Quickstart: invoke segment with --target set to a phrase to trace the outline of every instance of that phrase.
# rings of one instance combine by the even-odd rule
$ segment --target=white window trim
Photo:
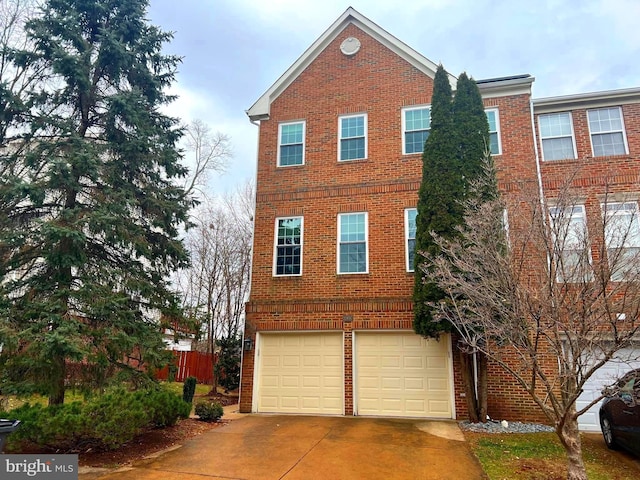
[[[542,114],[538,115],[537,122],[538,126],[538,130],[540,142],[540,148],[542,160],[552,162],[568,160],[573,160],[577,159],[577,152],[573,119],[572,116],[572,112],[568,111],[563,111],[561,112],[554,112]],[[571,136],[573,152],[573,157],[569,158],[569,157],[562,159],[556,159],[546,160],[544,157],[544,153],[543,140],[547,139],[566,138],[566,136],[543,137],[541,131],[540,122],[540,118],[553,115],[559,115],[562,114],[569,114],[569,119],[571,131]]]
[[[273,257],[272,276],[277,277],[291,277],[302,276],[303,272],[304,233],[304,216],[292,216],[276,217],[274,225],[273,250]],[[278,274],[277,271],[278,247],[278,239],[279,221],[282,220],[294,219],[299,217],[300,221],[300,273],[296,274]]]
[[[300,120],[298,121],[293,121],[283,122],[278,125],[277,157],[277,168],[297,167],[305,164],[306,138],[306,120]],[[302,124],[302,161],[300,164],[288,165],[281,165],[281,150],[282,130],[283,126],[295,125],[298,124]],[[284,144],[287,145],[293,145],[291,144]]]
[[[369,273],[369,252],[368,229],[368,212],[344,212],[337,215],[337,233],[336,256],[336,270],[338,275],[360,275]],[[340,218],[345,215],[356,215],[363,214],[365,222],[364,226],[365,232],[365,272],[340,272],[340,247],[341,243],[340,239],[341,233],[341,227]]]
[[[340,115],[338,118],[338,146],[337,144],[338,152],[338,157],[337,155],[338,162],[347,162],[365,160],[368,158],[368,117],[367,113],[357,113],[359,114]],[[342,120],[349,118],[355,118],[357,117],[364,117],[364,157],[355,159],[341,159],[341,150],[342,130]],[[359,138],[357,137],[347,137],[350,138]]]
[[[494,154],[495,153],[490,153],[493,155],[502,155],[501,133],[500,122],[499,110],[496,106],[491,108],[486,108],[485,111],[485,116],[488,111],[495,112],[496,128],[497,139],[498,147],[498,152]]]
[[[585,204],[577,204],[575,205],[568,205],[563,207],[551,205],[548,212],[550,224],[552,228],[553,244],[554,252],[556,243],[555,234],[556,229],[554,216],[551,214],[551,210],[555,208],[560,208],[569,209],[580,208],[584,231],[585,238],[588,239],[589,235],[587,222]],[[589,282],[593,281],[593,262],[591,248],[591,244],[583,245],[587,250],[588,263],[591,268],[589,278],[575,279],[563,279],[561,270],[558,268],[559,263],[556,259],[552,260],[556,263],[556,282],[566,284]],[[573,217],[573,211],[570,217],[568,217],[570,222]],[[560,253],[562,253],[566,250],[564,248]]]
[[[609,244],[607,241],[607,231],[606,229],[611,217],[617,216],[617,212],[607,212],[607,207],[614,205],[633,205],[635,210],[631,213],[634,215],[640,220],[640,206],[637,201],[621,201],[617,202],[602,203],[601,206],[602,214],[605,221],[605,236],[604,240],[605,244],[605,248],[607,256],[607,262],[610,262],[609,258]],[[617,279],[611,278],[612,281],[617,282],[624,281],[624,279]],[[617,246],[613,248],[639,248],[637,247],[631,247]]]
[[[591,125],[589,119],[589,111],[606,110],[617,108],[619,110],[622,127],[621,133],[622,133],[625,152],[626,153],[618,155],[629,155],[629,150],[626,133],[626,128],[623,115],[622,108],[619,106],[615,107],[608,107],[596,108],[588,109],[586,113],[587,119],[587,123],[589,131],[589,136],[591,147],[592,156],[595,158],[603,158],[600,156],[596,156],[593,144],[593,135],[597,135],[611,133],[618,133],[617,129],[613,131],[593,133],[591,130]]]
[[[409,211],[416,211],[417,213],[417,208],[413,207],[411,208],[406,208],[404,211],[405,235],[404,237],[405,251],[405,264],[406,272],[412,273],[415,272],[414,265],[409,265],[409,247],[408,243],[410,238],[409,235]],[[416,254],[414,250],[414,256]],[[415,236],[413,239],[415,240]]]
[[[405,114],[407,111],[416,110],[429,109],[430,116],[431,104],[427,105],[417,105],[409,107],[402,108],[401,113],[402,135],[402,155],[422,155],[423,151],[417,152],[407,153],[406,148],[406,118]],[[430,128],[427,130],[430,132]]]

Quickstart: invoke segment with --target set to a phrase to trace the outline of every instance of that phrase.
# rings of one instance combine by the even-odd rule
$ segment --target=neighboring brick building
[[[256,208],[251,291],[247,306],[240,411],[323,414],[464,418],[467,414],[450,335],[437,341],[423,339],[412,332],[412,248],[417,193],[421,179],[421,153],[428,129],[430,104],[436,65],[354,10],[348,9],[285,73],[247,112],[251,120],[259,123]],[[537,100],[531,99],[532,76],[520,76],[478,81],[492,132],[492,150],[502,192],[510,192],[510,185],[528,183],[539,187],[541,175],[551,183],[576,161],[548,162],[555,157],[576,157],[594,167],[585,174],[591,178],[600,174],[603,163],[593,154],[590,139],[609,155],[609,148],[623,148],[618,156],[606,158],[626,175],[621,180],[629,188],[637,184],[640,131],[640,90],[612,92]],[[506,377],[492,385],[489,415],[500,418],[540,418],[525,392],[520,392]],[[590,127],[586,116],[591,109],[603,116],[599,125],[610,128],[617,115],[625,121],[627,129],[595,133],[596,114]]]

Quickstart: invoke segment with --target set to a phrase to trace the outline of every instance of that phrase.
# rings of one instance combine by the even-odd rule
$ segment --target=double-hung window
[[[637,202],[626,202],[622,203],[609,203],[602,205],[605,221],[605,240],[612,281],[620,281],[637,276],[640,272],[640,220]]]
[[[406,257],[406,269],[409,273],[414,271],[414,263],[416,239],[416,226],[417,208],[409,208],[405,210],[405,235]]]
[[[338,256],[337,261],[339,274],[354,273],[368,273],[368,224],[367,213],[362,212],[360,213],[347,213],[338,215]]]
[[[367,158],[367,116],[364,114],[344,116],[339,118],[339,139],[338,148],[339,152],[338,157],[340,161],[356,160]]]
[[[590,245],[586,225],[584,205],[577,205],[568,207],[550,207],[550,213],[553,242],[553,254],[554,258],[552,263],[556,273],[557,282],[574,283],[592,280],[592,273],[590,257]]]
[[[403,145],[403,154],[422,154],[425,143],[429,135],[430,129],[430,107],[426,106],[420,107],[413,107],[402,109]]]
[[[279,125],[278,144],[278,166],[282,167],[286,166],[303,165],[304,159],[305,121],[284,123]]]
[[[487,109],[485,111],[487,118],[489,126],[489,147],[491,155],[500,155],[501,153],[500,129],[499,122],[499,117],[497,109]]]
[[[539,129],[542,146],[543,159],[547,161],[552,160],[575,159],[575,143],[573,133],[572,118],[570,112],[557,113],[541,115],[538,118]]]
[[[281,276],[302,275],[302,253],[303,231],[303,217],[292,217],[276,218],[275,233],[274,260],[274,276]]]
[[[587,111],[589,127],[594,157],[608,156],[613,155],[625,155],[627,151],[622,114],[620,107],[595,109]]]

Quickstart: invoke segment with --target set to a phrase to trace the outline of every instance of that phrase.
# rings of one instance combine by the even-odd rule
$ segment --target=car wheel
[[[601,427],[603,435],[604,440],[607,447],[614,450],[618,448],[613,432],[611,424],[609,418],[603,416],[600,420]]]

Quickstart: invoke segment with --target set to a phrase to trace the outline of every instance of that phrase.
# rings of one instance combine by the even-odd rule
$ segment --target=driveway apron
[[[140,480],[241,479],[245,480],[346,479],[459,479],[471,480],[486,478],[479,464],[471,452],[455,422],[444,422],[407,419],[249,415],[190,440],[181,447],[155,458],[141,461],[128,468],[112,472],[99,478],[106,480]]]

